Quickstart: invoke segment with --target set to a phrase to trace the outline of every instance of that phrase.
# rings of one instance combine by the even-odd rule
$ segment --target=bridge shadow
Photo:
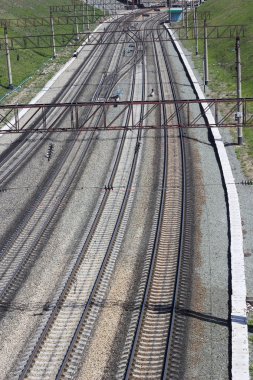
[[[178,312],[179,314],[183,315],[197,319],[211,323],[227,326],[229,325],[229,320],[212,315],[195,311],[187,309],[179,309]]]
[[[177,308],[176,311],[177,314],[196,319],[210,323],[216,324],[228,327],[230,322],[228,318],[227,319],[218,317],[210,314],[194,311],[189,309],[185,309]],[[158,304],[150,303],[146,305],[146,308],[155,312],[158,314],[168,314],[172,312],[172,305],[170,304]],[[241,324],[244,321],[240,321]]]
[[[204,145],[211,146],[212,146],[212,143],[200,140],[200,139],[188,136],[189,135],[184,135],[184,139],[191,140],[199,143]]]

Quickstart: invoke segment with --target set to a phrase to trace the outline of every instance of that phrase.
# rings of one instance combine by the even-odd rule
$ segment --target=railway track
[[[33,341],[32,353],[28,348],[15,375],[21,378],[41,376],[47,378],[67,376],[71,378],[78,368],[77,363],[86,345],[98,313],[111,276],[117,255],[119,251],[120,244],[127,221],[127,215],[131,207],[132,197],[130,190],[136,180],[135,170],[138,163],[140,131],[132,131],[130,140],[126,137],[130,132],[126,130],[123,134],[111,176],[108,180],[108,187],[89,227],[89,234],[84,234],[83,241],[75,255],[75,259],[66,276],[60,290],[56,292],[57,296],[49,307],[47,314]],[[133,98],[141,83],[146,82],[138,77],[138,72],[134,77],[131,98]],[[133,116],[138,122],[141,118],[142,108],[139,115],[138,113]],[[143,65],[136,56],[136,64],[142,67]],[[130,111],[125,122],[127,126],[130,115]]]
[[[0,293],[2,305],[7,304],[10,297],[18,287],[22,281],[23,275],[27,269],[27,265],[31,263],[36,257],[36,247],[43,236],[48,229],[58,213],[62,210],[67,199],[76,182],[76,178],[87,152],[94,141],[94,134],[101,117],[91,120],[94,126],[94,131],[88,134],[89,138],[86,140],[79,140],[79,133],[75,133],[72,139],[58,159],[55,165],[49,173],[48,178],[40,187],[39,196],[32,201],[32,205],[26,214],[16,230],[1,249]],[[116,57],[116,61],[111,61],[111,69],[108,64],[108,71],[113,73],[113,65],[118,77],[123,76],[130,70],[133,65],[133,59],[120,67],[120,63],[122,52],[122,48],[120,45]],[[95,100],[102,92],[105,97],[109,97],[115,85],[115,75],[108,75],[107,80],[99,84],[94,96]]]
[[[157,205],[156,217],[154,219],[154,229],[151,243],[144,269],[141,286],[136,301],[135,307],[138,307],[139,312],[134,313],[131,323],[124,351],[117,376],[118,379],[165,379],[169,378],[176,379],[170,373],[169,365],[172,340],[176,340],[176,333],[174,329],[174,322],[176,315],[177,297],[181,266],[181,259],[184,235],[185,181],[184,148],[180,133],[176,130],[165,130],[163,132],[164,145],[163,150],[163,168],[160,179],[161,188],[160,201]],[[171,94],[162,83],[172,83],[169,71],[168,62],[165,57],[165,51],[153,41],[154,53],[158,76],[158,83],[160,83],[161,99],[166,99],[175,94],[172,89]],[[161,124],[166,121],[170,110],[164,107]]]
[[[83,358],[105,299],[128,222],[134,199],[131,189],[136,187],[142,150],[142,130],[121,131],[106,180],[90,220],[83,230],[81,240],[73,247],[72,258],[52,297],[45,307],[38,327],[24,349],[16,366],[11,375],[13,379],[37,378],[50,379],[72,378],[77,376]],[[161,132],[160,160],[161,164],[152,230],[143,268],[143,272],[122,357],[118,367],[117,379],[180,379],[179,365],[184,331],[184,317],[179,309],[184,302],[184,272],[188,263],[184,260],[186,233],[185,228],[185,211],[187,203],[186,177],[183,136],[178,130],[164,128]],[[58,156],[39,192],[34,198],[32,205],[15,232],[6,243],[1,252],[0,289],[1,304],[6,305],[22,283],[25,273],[35,260],[41,243],[60,214],[77,182],[84,161],[97,135],[96,127],[102,124],[102,113],[95,118],[91,118],[92,107],[80,117],[80,123],[90,122],[95,131],[87,131],[85,139],[79,139],[79,132],[70,134],[71,139]],[[155,90],[161,100],[176,97],[175,89],[170,89],[162,83],[173,83],[166,49],[155,30],[159,28],[163,16],[158,15],[154,19],[143,22],[143,31],[137,34],[125,29],[122,34],[106,69],[107,73],[102,75],[92,99],[108,99],[121,81],[128,75],[132,80],[130,99],[145,99],[148,94],[145,75],[145,25],[153,25],[154,30],[152,47],[159,86]],[[3,185],[13,178],[19,169],[29,142],[29,137],[18,145],[13,157],[7,155],[3,157],[0,181]],[[123,50],[119,42],[126,42],[129,37],[135,44],[135,54],[128,60],[122,60]],[[132,114],[122,115],[122,124],[127,126],[130,117],[138,124],[142,123],[143,105]],[[159,124],[165,125],[174,111],[168,106],[164,106]],[[29,158],[48,140],[43,138],[31,145],[27,152]],[[51,118],[52,125],[65,122],[54,112],[46,116]],[[80,88],[73,99],[83,96]],[[113,112],[107,116],[108,122],[114,118]],[[86,85],[93,74],[93,70],[85,80]],[[97,64],[101,60],[105,50],[97,58]],[[7,174],[8,162],[11,170]],[[20,153],[20,161],[15,159]],[[76,76],[75,81],[79,80],[81,76]],[[182,117],[178,111],[178,118]]]

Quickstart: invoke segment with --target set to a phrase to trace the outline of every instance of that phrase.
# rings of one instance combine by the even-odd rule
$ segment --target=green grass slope
[[[203,20],[200,15],[210,11],[210,19],[207,19],[207,25],[213,26],[226,25],[245,25],[245,35],[240,37],[242,70],[242,97],[253,97],[253,10],[253,0],[208,0],[201,5],[197,10],[198,14],[199,26],[203,26]],[[208,45],[209,67],[209,86],[213,92],[218,97],[232,97],[236,96],[236,75],[235,36],[231,38],[208,39]],[[246,146],[243,152],[238,150],[238,154],[243,155],[247,152],[247,155],[253,159],[253,130],[245,127],[244,132]],[[199,40],[199,54],[195,59],[196,66],[202,71],[203,63],[203,40]],[[187,48],[191,49],[194,56],[195,52],[195,44],[192,40],[183,42]],[[191,24],[192,15],[188,17]]]
[[[253,83],[252,79],[253,71],[252,65],[253,57],[253,0],[209,0],[199,7],[199,13],[206,11],[210,11],[212,17],[206,23],[210,25],[245,25],[245,36],[241,38],[242,80],[242,93],[243,97],[253,97]],[[210,66],[214,66],[214,70],[211,71],[212,76],[219,81],[224,82],[225,80],[228,85],[228,93],[232,95],[236,93],[236,82],[235,78],[236,74],[235,69],[235,38],[227,39],[221,38],[219,39],[210,39],[208,42],[208,47],[210,62]],[[222,89],[218,88],[218,92],[220,90],[222,95]]]

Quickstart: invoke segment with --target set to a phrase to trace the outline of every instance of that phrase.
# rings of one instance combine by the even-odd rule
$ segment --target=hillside
[[[242,91],[244,97],[252,97],[253,93],[253,81],[250,80],[253,74],[252,62],[253,56],[253,2],[250,0],[237,1],[239,0],[209,0],[199,7],[199,13],[209,11],[211,15],[210,20],[207,20],[207,24],[212,25],[245,25],[245,37],[241,36],[241,48],[242,70]],[[234,50],[235,46],[235,38],[228,39],[224,38],[218,39],[211,39],[208,41],[210,64],[210,66],[216,66],[212,72],[212,76],[220,82],[225,80],[229,85],[229,95],[235,93],[235,54]]]

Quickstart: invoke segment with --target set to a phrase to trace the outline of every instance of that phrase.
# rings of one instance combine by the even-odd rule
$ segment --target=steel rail
[[[149,273],[143,298],[141,310],[139,316],[138,322],[134,337],[133,343],[128,361],[124,378],[128,379],[132,377],[132,371],[135,360],[135,355],[141,334],[143,321],[147,312],[146,308],[148,303],[155,268],[156,258],[160,240],[163,217],[165,203],[168,168],[167,156],[168,152],[167,131],[165,127],[164,132],[164,152],[163,183],[161,197],[159,214],[156,229],[156,235],[153,247],[153,251],[149,267]],[[184,216],[184,204],[185,199],[184,196],[185,192],[184,187],[184,173],[183,176],[182,185],[183,187],[181,209],[179,245],[177,257],[177,267],[175,275],[175,282],[173,294],[173,299],[170,312],[169,332],[173,330],[174,320],[174,315],[177,296],[177,288],[179,280],[182,251]],[[162,369],[162,373],[158,374],[159,378],[166,379],[167,374],[166,372],[167,364],[168,344],[167,342],[165,349]],[[161,91],[162,99],[164,99],[164,94],[163,90],[162,79],[159,62],[156,46],[154,41],[154,47],[157,65],[159,80],[161,84]],[[184,172],[184,158],[182,136],[181,136],[180,140],[183,174]],[[164,105],[163,112],[165,121],[166,119],[166,109]],[[136,373],[137,378],[141,378],[140,371]],[[165,62],[168,70],[168,62],[166,58]],[[173,80],[169,74],[171,84]],[[172,338],[169,333],[167,339]],[[173,94],[175,98],[175,92],[172,88]],[[154,372],[152,372],[152,376],[156,376]],[[143,361],[143,354],[140,354]],[[145,367],[143,363],[143,368],[145,372]],[[156,367],[160,368],[158,363]],[[163,322],[164,324],[167,319]],[[165,335],[166,331],[164,331]],[[135,375],[133,375],[134,379]]]
[[[83,311],[82,315],[67,351],[64,358],[63,362],[57,374],[56,379],[60,380],[64,374],[66,368],[69,364],[68,363],[72,358],[73,352],[76,348],[77,342],[85,321],[89,312],[89,310],[92,305],[95,296],[98,291],[98,289],[105,274],[107,264],[113,248],[113,246],[118,235],[118,233],[125,211],[131,189],[133,181],[135,170],[137,163],[138,154],[138,150],[135,150],[134,156],[129,177],[127,186],[122,204],[113,233],[101,266],[97,277],[87,302]],[[116,166],[115,164],[113,171],[109,184],[108,188],[113,187],[113,179],[116,173]],[[126,136],[127,132],[125,130],[124,135]],[[139,137],[137,137],[137,142],[139,141]],[[130,114],[128,114],[128,118],[130,118]],[[133,89],[134,87],[134,80],[133,82]],[[138,135],[141,133],[139,131]]]
[[[29,227],[29,222],[35,213],[42,200],[47,194],[48,190],[52,185],[53,182],[56,178],[75,144],[75,142],[78,137],[79,133],[76,133],[76,136],[71,145],[69,145],[68,149],[64,151],[64,156],[61,156],[58,160],[60,164],[56,168],[42,188],[42,189],[36,202],[26,215],[21,226],[16,230],[15,235],[12,240],[12,241],[8,240],[8,245],[4,247],[1,257],[2,263],[5,255],[6,256],[9,251],[13,241],[17,245],[18,238],[24,230],[25,231],[24,225]],[[49,224],[51,219],[55,217],[55,213],[59,206],[66,193],[71,186],[71,182],[73,181],[81,163],[91,143],[92,139],[92,134],[86,145],[86,149],[84,149],[80,160],[72,174],[69,180],[68,186],[66,186],[61,190],[62,194],[61,197],[58,193],[57,203],[53,203],[54,207],[51,206],[50,216],[49,214],[43,225],[42,232]],[[12,276],[1,290],[2,300],[7,297],[6,292],[12,290],[11,284],[15,284],[17,280],[18,275],[22,272],[26,262],[30,259],[30,255],[29,251],[22,260],[20,264],[15,271],[14,275]],[[31,253],[39,240],[41,235],[38,235],[33,242]],[[92,132],[94,133],[96,129],[96,125]],[[96,122],[99,123],[99,118]],[[28,239],[31,240],[31,235]],[[111,86],[115,85],[113,82]],[[55,189],[54,193],[58,191]],[[45,220],[45,215],[43,215],[43,216]],[[61,188],[57,185],[59,189]]]
[[[185,220],[187,200],[186,199],[186,162],[184,141],[183,134],[183,130],[179,129],[181,149],[182,171],[182,197],[181,222],[178,255],[176,273],[174,289],[174,295],[171,310],[171,315],[165,355],[164,368],[163,366],[162,379],[167,380],[169,373],[170,369],[169,364],[170,360],[170,356],[172,348],[172,341],[176,333],[174,328],[177,312],[177,307],[179,295],[179,290],[181,277],[182,265],[182,261],[184,248],[185,228]],[[178,98],[177,97],[176,90],[173,79],[173,76],[170,63],[167,55],[163,43],[161,43],[162,50],[164,56],[168,74],[174,99]],[[176,104],[176,107],[177,118],[180,125],[182,122],[182,115],[179,109]]]
[[[139,315],[137,327],[134,336],[134,340],[133,342],[124,377],[126,380],[131,378],[131,373],[134,361],[139,338],[141,333],[143,319],[146,312],[146,306],[148,302],[148,298],[152,280],[152,276],[155,266],[155,262],[156,254],[158,247],[161,228],[166,189],[167,177],[167,157],[168,151],[167,132],[168,131],[164,130],[164,155],[163,162],[162,191],[160,201],[158,218],[157,219],[155,240],[154,240],[151,260],[149,266],[149,273],[144,293],[143,298],[141,309]],[[156,60],[158,72],[159,80],[162,84],[162,80],[160,70],[158,63],[158,57]],[[163,86],[161,86],[162,99],[164,98],[163,91]],[[166,115],[166,111],[164,108],[164,112]]]
[[[85,251],[94,232],[94,230],[98,221],[95,220],[89,234],[89,238],[86,240],[85,247],[82,249]],[[29,367],[29,365],[32,361],[32,357],[34,356],[33,354],[30,358],[25,369],[24,369],[20,378],[26,377],[25,376],[25,374]],[[100,218],[100,216],[104,207],[104,205],[105,204],[101,204],[100,210],[97,214],[96,218]],[[112,171],[112,175],[110,180],[109,183],[112,183],[116,172],[115,169]],[[73,275],[73,276],[71,275],[68,280],[69,285],[72,281],[74,275],[75,275],[74,270],[72,271]],[[122,138],[121,144],[121,148],[122,148],[118,153],[118,158],[121,154],[121,152],[124,144]],[[107,197],[109,193],[107,190],[103,199],[103,203],[105,203]],[[43,332],[43,336],[41,336],[40,341],[42,342],[44,338],[46,333],[46,328]],[[78,266],[81,260],[81,258],[79,255],[79,258],[75,266],[76,271],[77,269],[77,264]],[[62,293],[62,294],[59,300],[58,299],[58,304],[60,304],[62,299],[64,298],[64,293]],[[51,320],[53,320],[53,312],[50,317],[50,321],[48,321],[48,327],[50,324]],[[119,159],[117,159],[114,167],[119,165]],[[55,312],[59,312],[58,311],[57,307],[54,308]],[[65,288],[67,292],[67,285]],[[112,241],[111,239],[111,245],[112,243],[113,239]],[[93,297],[90,297],[90,301],[91,299]]]

